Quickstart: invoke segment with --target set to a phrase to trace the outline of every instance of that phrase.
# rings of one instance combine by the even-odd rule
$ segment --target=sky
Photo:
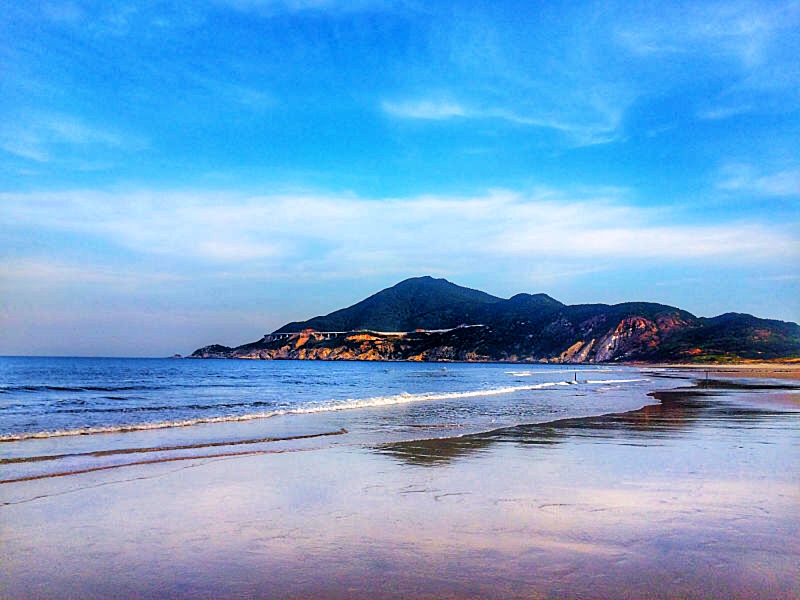
[[[0,355],[168,356],[215,342],[233,346],[255,340],[283,324],[340,309],[410,276],[432,275],[503,297],[542,291],[566,303],[663,302],[705,317],[733,311],[800,322],[800,1],[583,2],[330,0],[60,1],[10,0],[0,21]]]

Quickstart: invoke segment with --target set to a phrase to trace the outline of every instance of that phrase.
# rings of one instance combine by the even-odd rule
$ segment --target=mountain
[[[711,318],[698,317],[676,307],[644,302],[632,302],[613,305],[600,304],[566,305],[544,294],[518,294],[507,300],[428,276],[405,280],[347,308],[304,321],[289,323],[258,341],[234,348],[214,344],[194,351],[192,358],[305,359],[338,360],[436,360],[589,363],[629,361],[656,362],[694,362],[751,359],[769,360],[800,357],[800,325],[758,318],[747,314],[729,313]]]

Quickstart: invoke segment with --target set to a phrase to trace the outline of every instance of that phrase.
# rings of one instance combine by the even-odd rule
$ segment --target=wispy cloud
[[[800,168],[793,168],[767,173],[751,165],[743,164],[735,164],[724,167],[720,172],[717,187],[725,191],[746,193],[766,197],[800,197]]]
[[[64,23],[71,24],[79,23],[85,16],[85,11],[73,1],[58,2],[42,3],[40,9],[43,16],[47,19],[60,24]]]
[[[569,115],[557,113],[526,116],[508,109],[495,107],[479,108],[472,107],[456,102],[424,99],[397,101],[384,101],[380,106],[386,114],[396,118],[440,121],[452,119],[489,120],[498,120],[512,125],[553,130],[567,135],[570,140],[577,145],[591,145],[612,142],[617,138],[621,117],[621,111],[609,110],[601,117],[595,120],[572,120]]]
[[[708,72],[716,73],[719,81],[717,92],[706,94],[705,102],[695,110],[698,118],[712,120],[725,119],[752,112],[781,112],[800,104],[800,69],[797,65],[797,31],[800,26],[800,4],[794,1],[761,2],[736,1],[676,3],[652,5],[651,10],[623,17],[613,28],[615,38],[620,47],[642,58],[646,63],[661,64],[671,77],[662,81],[677,83],[690,80]]]
[[[729,105],[717,104],[709,108],[702,108],[698,111],[697,116],[702,119],[707,120],[722,120],[752,112],[754,109],[753,104],[747,104]]]
[[[800,281],[800,273],[794,273],[792,274],[785,274],[772,276],[762,277],[758,277],[755,279],[759,281],[780,282],[791,282]]]
[[[290,12],[301,12],[316,11],[348,13],[373,10],[381,10],[405,3],[400,0],[214,0],[219,4],[226,5],[238,10],[269,16],[279,13]]]
[[[212,69],[208,69],[186,74],[186,78],[205,96],[210,96],[215,101],[234,110],[238,107],[250,109],[256,112],[261,112],[276,106],[277,100],[274,94],[266,89],[261,85],[251,85],[230,77],[224,78],[220,77],[218,73],[214,73]]]
[[[549,131],[558,135],[559,145],[579,146],[610,143],[622,139],[625,112],[636,100],[639,93],[632,79],[619,71],[609,59],[609,26],[598,16],[575,15],[568,11],[575,27],[564,27],[563,23],[551,22],[532,8],[526,8],[518,20],[509,20],[502,6],[487,5],[480,7],[460,7],[450,15],[437,14],[437,19],[448,24],[431,30],[427,54],[416,58],[413,67],[398,73],[400,84],[380,106],[387,115],[394,118],[434,120],[492,120],[510,125]]]
[[[96,266],[50,258],[32,257],[10,259],[6,258],[0,264],[0,281],[13,281],[17,287],[17,293],[20,285],[46,288],[52,291],[53,286],[94,284],[128,290],[150,285],[174,283],[186,279],[180,275],[159,272],[136,270],[121,270],[117,268]]]
[[[34,114],[25,116],[18,120],[7,120],[0,128],[0,148],[14,155],[41,163],[46,163],[57,160],[68,160],[74,158],[74,152],[81,153],[113,149],[127,151],[137,151],[146,147],[146,143],[138,136],[126,136],[114,130],[91,125],[77,118],[61,114]]]
[[[712,59],[730,58],[739,61],[746,69],[761,64],[768,58],[773,37],[782,30],[791,29],[800,15],[796,2],[760,3],[736,1],[732,2],[696,2],[652,5],[651,10],[632,14],[615,27],[616,39],[630,50],[643,55],[669,54],[686,55],[705,53]]]

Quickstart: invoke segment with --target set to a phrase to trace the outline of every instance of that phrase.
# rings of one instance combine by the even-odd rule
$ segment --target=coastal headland
[[[566,305],[544,294],[518,294],[507,300],[440,279],[421,277],[405,280],[350,307],[304,321],[289,323],[256,341],[235,347],[214,344],[195,350],[190,358],[217,358],[325,360],[511,362],[577,364],[638,362],[645,363],[669,362],[711,364],[747,361],[800,360],[800,326],[794,323],[763,319],[746,314],[730,313],[711,318],[698,317],[680,308],[645,302],[632,302],[613,305],[598,304]]]

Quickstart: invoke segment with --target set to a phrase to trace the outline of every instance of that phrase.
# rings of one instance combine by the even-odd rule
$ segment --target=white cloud
[[[662,212],[626,204],[623,194],[609,190],[576,190],[568,192],[544,188],[524,195],[503,190],[475,197],[430,197],[367,199],[352,196],[298,195],[250,196],[225,193],[143,192],[120,194],[85,192],[0,195],[1,212],[5,222],[42,231],[65,231],[97,237],[143,255],[163,255],[242,269],[251,264],[268,271],[320,273],[395,270],[410,272],[464,270],[485,261],[561,260],[575,262],[574,268],[591,269],[610,261],[714,259],[727,262],[767,260],[799,255],[800,245],[790,223],[780,226],[748,222],[715,223],[706,225],[670,223]]]
[[[725,191],[745,193],[766,197],[800,197],[800,169],[793,168],[765,174],[751,165],[743,164],[727,165],[721,170],[717,187]]]
[[[442,120],[457,117],[471,117],[476,116],[472,111],[468,112],[465,108],[458,104],[453,102],[432,100],[415,100],[411,101],[394,102],[384,101],[382,104],[383,111],[390,115],[401,118],[431,120]]]
[[[574,233],[569,232],[569,227],[559,229],[527,224],[495,241],[495,247],[498,251],[520,256],[540,254],[560,245],[565,247],[564,255],[591,259],[596,257],[671,260],[714,258],[766,259],[783,254],[800,255],[800,249],[787,232],[779,232],[772,228],[756,225],[736,224],[724,226],[685,226],[667,227],[645,224],[640,227],[621,228],[602,222],[598,227],[578,227]]]

